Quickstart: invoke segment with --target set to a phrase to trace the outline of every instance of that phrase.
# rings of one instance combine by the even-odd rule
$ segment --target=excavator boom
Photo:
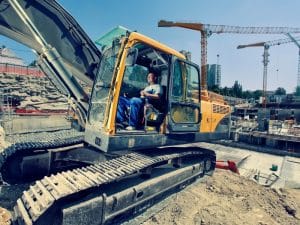
[[[101,57],[101,53],[69,13],[64,10],[57,2],[49,0],[28,1],[8,0],[1,0],[0,3],[1,12],[0,17],[0,34],[4,35],[17,41],[35,50],[39,57],[38,63],[58,89],[64,94],[74,99],[81,111],[82,117],[86,117],[88,102],[88,96],[78,82],[80,80],[91,85],[95,76]]]

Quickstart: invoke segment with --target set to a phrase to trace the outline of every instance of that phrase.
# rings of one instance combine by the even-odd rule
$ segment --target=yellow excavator
[[[60,92],[67,96],[76,116],[75,129],[39,134],[34,133],[25,140],[17,141],[0,152],[0,168],[3,181],[7,183],[34,182],[17,201],[14,210],[14,223],[19,224],[64,224],[105,224],[114,222],[126,213],[132,215],[142,211],[166,195],[182,188],[197,178],[212,174],[215,168],[216,154],[210,150],[183,144],[227,138],[230,108],[221,97],[200,89],[200,74],[199,67],[186,59],[185,55],[155,40],[122,27],[117,27],[96,41],[100,48],[93,43],[74,19],[63,7],[53,0],[0,0],[0,33],[35,50],[38,56],[38,64]],[[141,112],[142,120],[138,130],[129,131],[121,128],[116,121],[119,98],[125,94],[138,97],[138,92],[146,86],[146,77],[150,71],[158,75],[158,82],[162,87],[164,92],[159,105],[146,104]],[[83,87],[83,82],[92,87],[92,92],[87,92]]]

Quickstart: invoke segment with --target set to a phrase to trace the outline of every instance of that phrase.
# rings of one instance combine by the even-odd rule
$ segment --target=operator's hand
[[[140,92],[141,97],[147,97],[149,94],[143,90]]]

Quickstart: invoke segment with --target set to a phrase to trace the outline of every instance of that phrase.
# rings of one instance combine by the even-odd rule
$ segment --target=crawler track
[[[16,219],[19,224],[41,224],[45,225],[50,224],[73,224],[68,222],[64,217],[63,208],[80,199],[85,196],[97,193],[94,197],[107,196],[101,191],[104,186],[110,185],[113,187],[117,182],[142,173],[145,171],[170,163],[175,163],[190,159],[197,159],[192,168],[191,174],[186,177],[203,175],[205,171],[209,172],[214,170],[214,163],[205,164],[208,157],[210,162],[214,162],[215,156],[211,151],[198,148],[189,148],[188,150],[181,148],[165,148],[162,154],[146,153],[148,152],[138,153],[130,153],[102,163],[88,166],[46,177],[36,183],[23,193],[22,197],[17,200],[17,204],[14,209]],[[118,203],[116,208],[120,208],[117,212],[111,211],[106,215],[104,206],[98,213],[97,217],[99,221],[92,221],[96,224],[101,224],[106,222],[107,218],[115,217],[119,213],[123,212],[125,208],[130,208],[132,204],[132,197],[129,197],[130,200],[126,200],[124,204]],[[95,207],[91,207],[83,206],[85,215],[92,215]],[[159,186],[154,191],[159,193],[163,189],[169,189],[163,185]],[[71,211],[71,218],[81,215],[76,210]],[[179,175],[173,175],[175,179],[179,178],[183,174]],[[148,188],[144,186],[145,190],[140,193],[145,194]],[[81,222],[76,218],[77,224],[87,224]],[[135,208],[139,203],[135,202]],[[88,205],[96,203],[85,203]],[[199,172],[194,174],[194,170]],[[165,177],[163,181],[168,179]],[[155,183],[150,184],[155,186]],[[116,202],[117,197],[114,197]],[[173,186],[168,184],[167,186]]]
[[[83,143],[84,137],[83,133],[72,129],[68,130],[63,130],[52,132],[35,133],[31,133],[23,135],[20,135],[16,138],[19,142],[14,143],[3,149],[0,149],[0,170],[1,174],[5,173],[8,165],[9,160],[15,157],[25,155],[29,155],[35,151],[39,150],[50,149],[54,149],[54,148],[70,146],[78,144]]]

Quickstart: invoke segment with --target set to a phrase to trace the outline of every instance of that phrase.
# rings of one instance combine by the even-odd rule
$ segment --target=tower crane
[[[254,44],[241,45],[237,46],[237,50],[238,49],[249,47],[262,47],[264,48],[263,59],[263,67],[264,65],[263,74],[263,91],[262,95],[263,99],[263,107],[266,107],[266,99],[267,81],[267,69],[269,61],[269,52],[268,52],[270,47],[273,46],[290,43],[295,41],[300,40],[300,35],[299,37],[282,39],[264,42],[252,43]],[[298,80],[299,78],[299,68],[298,66]]]
[[[277,34],[296,33],[300,33],[300,28],[280,27],[246,27],[236,26],[218,25],[204,24],[200,23],[180,22],[175,22],[163,20],[158,21],[158,27],[180,27],[200,31],[201,33],[201,86],[202,90],[207,90],[207,71],[206,67],[207,61],[207,38],[214,33],[220,34],[223,33],[246,34]]]
[[[298,65],[297,80],[297,87],[300,87],[300,45],[298,41],[299,41],[299,38],[295,38],[289,33],[285,34],[291,39],[298,48],[299,49],[298,52]]]

